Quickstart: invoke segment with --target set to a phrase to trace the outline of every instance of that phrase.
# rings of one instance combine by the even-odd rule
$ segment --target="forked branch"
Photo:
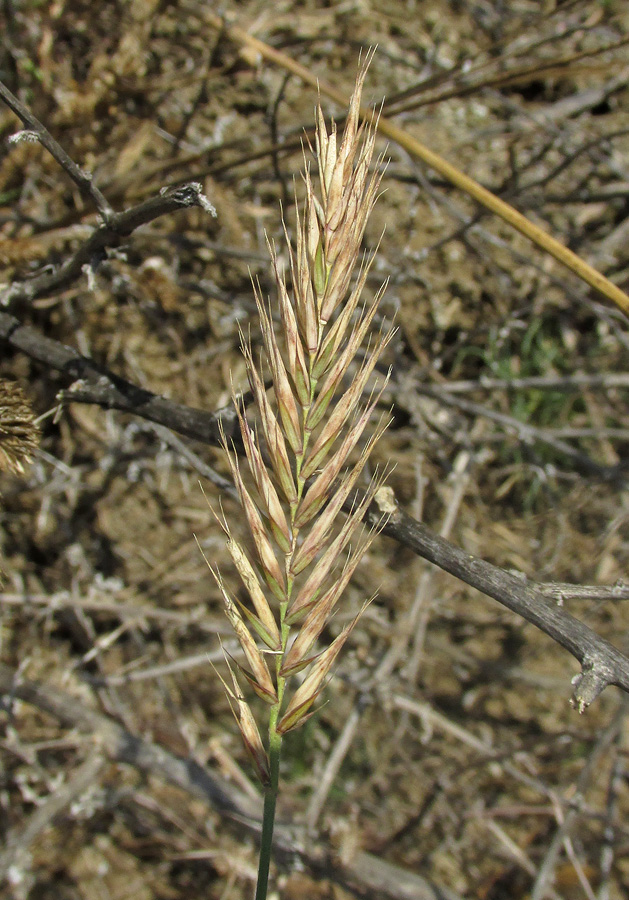
[[[524,579],[504,569],[472,555],[434,533],[424,525],[397,508],[389,493],[377,495],[368,514],[373,520],[380,519],[385,512],[389,517],[383,531],[421,556],[457,578],[491,597],[538,628],[571,653],[581,663],[581,673],[574,677],[573,703],[582,713],[608,685],[615,685],[629,693],[629,658],[610,643],[558,605],[553,603],[539,590]]]

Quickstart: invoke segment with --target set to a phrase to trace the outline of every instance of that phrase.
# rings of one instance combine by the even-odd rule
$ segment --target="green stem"
[[[270,782],[265,791],[262,829],[259,858],[258,875],[255,900],[266,900],[268,887],[269,870],[272,853],[272,843],[279,782],[279,777],[282,737],[276,730],[280,702],[272,708],[269,726],[269,746]]]
[[[276,729],[284,696],[285,680],[279,674],[282,659],[287,646],[290,629],[286,624],[285,618],[293,588],[293,581],[290,575],[290,565],[297,541],[297,530],[294,525],[295,519],[301,500],[305,482],[300,475],[301,467],[304,463],[310,432],[305,426],[315,393],[316,382],[313,378],[311,386],[311,401],[305,409],[303,414],[304,432],[301,453],[297,454],[295,460],[296,477],[298,494],[297,499],[291,506],[290,514],[293,545],[286,557],[286,573],[287,577],[286,600],[280,604],[280,624],[282,651],[276,660],[278,701],[271,709],[269,723],[269,749],[270,781],[265,790],[262,828],[259,857],[258,873],[255,900],[266,900],[267,894],[276,808],[279,786],[279,776],[282,740],[282,736]]]

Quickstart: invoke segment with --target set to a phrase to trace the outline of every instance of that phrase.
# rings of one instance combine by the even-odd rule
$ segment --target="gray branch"
[[[114,215],[109,203],[93,183],[91,173],[84,172],[68,155],[43,125],[17,97],[0,81],[0,97],[23,123],[28,130],[27,135],[33,135],[48,151],[74,182],[83,196],[87,196],[92,199],[104,223],[108,224]]]
[[[378,493],[369,513],[370,523],[375,526],[388,516],[382,531],[445,571],[496,600],[538,628],[571,653],[581,663],[581,673],[574,677],[573,704],[582,712],[608,685],[615,685],[629,693],[629,658],[582,622],[548,599],[544,594],[525,579],[468,553],[439,536],[395,506],[390,496],[384,501]]]
[[[432,532],[421,523],[404,513],[391,501],[391,505],[374,503],[369,513],[372,524],[380,522],[384,514],[389,516],[384,532],[422,557],[499,602],[541,630],[566,649],[580,662],[582,670],[575,680],[573,700],[581,712],[609,685],[614,684],[629,692],[629,659],[610,643],[554,603],[537,587],[503,569],[471,555]],[[23,325],[13,316],[0,312],[0,338],[35,359],[66,374],[75,384],[61,395],[62,402],[83,402],[123,410],[167,427],[187,437],[215,446],[220,445],[220,420],[228,437],[238,443],[238,427],[232,407],[216,414],[181,405],[122,379],[71,348],[44,336],[34,329]]]
[[[52,272],[46,272],[27,281],[14,283],[0,293],[0,306],[7,306],[16,302],[32,301],[44,295],[48,296],[66,288],[82,275],[86,267],[94,271],[107,257],[107,251],[120,245],[137,228],[167,214],[196,206],[212,213],[213,208],[203,193],[200,183],[193,182],[166,191],[123,212],[110,214],[106,223],[95,229],[89,238],[70,259]]]
[[[88,402],[134,414],[148,420],[165,426],[185,436],[216,446],[220,443],[220,420],[227,436],[236,438],[235,413],[230,407],[220,415],[182,405],[134,384],[114,374],[88,357],[81,355],[77,350],[45,336],[32,327],[23,325],[18,319],[7,313],[0,312],[0,339],[46,366],[61,372],[74,384],[70,390],[62,392],[61,402]]]

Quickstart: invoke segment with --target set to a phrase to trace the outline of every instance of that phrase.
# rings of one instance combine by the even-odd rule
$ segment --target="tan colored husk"
[[[231,537],[227,543],[227,548],[238,571],[242,581],[251,599],[260,621],[271,638],[270,646],[274,649],[280,649],[281,639],[274,616],[268,601],[260,585],[255,571],[242,546]]]
[[[263,512],[268,517],[282,551],[287,552],[290,547],[290,533],[285,513],[278,495],[264,463],[257,440],[248,425],[241,409],[241,402],[234,396],[233,400],[237,415],[244,446],[250,470],[254,478],[259,497],[264,506]]]
[[[255,367],[252,356],[251,349],[248,345],[244,345],[243,350],[251,388],[260,414],[268,451],[277,479],[286,499],[290,503],[296,502],[297,494],[284,437],[266,395],[263,383]]]
[[[329,493],[333,484],[351,452],[360,438],[381,395],[383,387],[376,396],[376,397],[362,412],[349,428],[341,444],[320,473],[308,488],[295,521],[297,526],[301,527],[309,521],[329,498]],[[376,433],[381,434],[380,430]]]
[[[327,624],[334,608],[357,566],[371,543],[375,535],[371,533],[366,539],[362,540],[348,561],[341,574],[323,596],[316,601],[303,623],[297,637],[284,657],[280,670],[281,676],[287,676],[301,669],[304,658]]]
[[[318,560],[300,591],[289,606],[286,616],[286,623],[292,624],[317,601],[318,596],[323,587],[328,576],[359,525],[380,484],[379,480],[374,478],[368,490],[360,502],[347,517],[336,537],[329,544]]]
[[[281,601],[285,595],[285,587],[284,576],[279,566],[273,548],[272,542],[268,535],[258,509],[244,483],[241,475],[237,457],[227,453],[228,459],[234,480],[256,549],[262,571],[269,586],[277,598]]]
[[[208,564],[223,597],[227,617],[234,631],[252,671],[252,678],[244,669],[240,669],[246,676],[260,697],[267,702],[274,703],[277,699],[276,689],[265,661],[236,606],[225,586],[219,573]]]
[[[332,525],[343,506],[368,460],[372,449],[376,441],[386,426],[382,426],[369,441],[364,449],[358,461],[350,472],[346,473],[341,481],[340,485],[330,499],[326,507],[314,524],[308,535],[293,556],[289,570],[292,575],[296,575],[303,571],[326,545],[330,535]]]

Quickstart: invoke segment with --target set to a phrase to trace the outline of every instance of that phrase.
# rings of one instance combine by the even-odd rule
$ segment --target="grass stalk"
[[[280,710],[280,702],[271,709],[269,727],[269,762],[270,782],[265,789],[262,828],[260,845],[258,870],[255,900],[266,900],[267,895],[270,866],[272,855],[272,846],[276,807],[279,788],[279,777],[282,741],[282,737],[276,730],[277,721]]]
[[[297,211],[296,247],[288,242],[289,282],[273,245],[269,246],[278,300],[280,328],[275,327],[272,313],[257,284],[253,285],[261,325],[263,348],[259,362],[249,340],[242,343],[258,426],[250,427],[242,401],[234,396],[248,471],[246,477],[234,448],[225,448],[253,546],[248,550],[233,534],[226,518],[217,518],[228,538],[227,546],[250,603],[242,602],[217,571],[211,569],[224,600],[226,613],[240,643],[247,665],[228,660],[232,685],[224,684],[247,750],[265,790],[256,900],[267,897],[283,736],[308,720],[337,657],[361,613],[325,648],[318,643],[352,574],[374,535],[364,533],[362,520],[377,485],[372,481],[361,504],[339,525],[342,508],[361,475],[377,439],[386,425],[381,421],[366,442],[362,439],[384,386],[374,387],[372,375],[393,331],[382,331],[366,345],[360,364],[354,361],[370,328],[382,291],[369,302],[360,301],[371,260],[363,264],[353,287],[351,277],[358,260],[367,219],[376,199],[380,181],[380,164],[371,172],[376,128],[360,126],[360,97],[368,62],[360,69],[341,141],[334,127],[328,132],[320,106],[317,111],[316,159],[318,172],[317,189],[309,164],[304,165],[305,202]],[[240,685],[242,678],[269,707],[266,744]],[[304,678],[294,691],[286,690],[299,673]],[[269,372],[273,390],[266,389]],[[266,664],[270,653],[275,665]]]

